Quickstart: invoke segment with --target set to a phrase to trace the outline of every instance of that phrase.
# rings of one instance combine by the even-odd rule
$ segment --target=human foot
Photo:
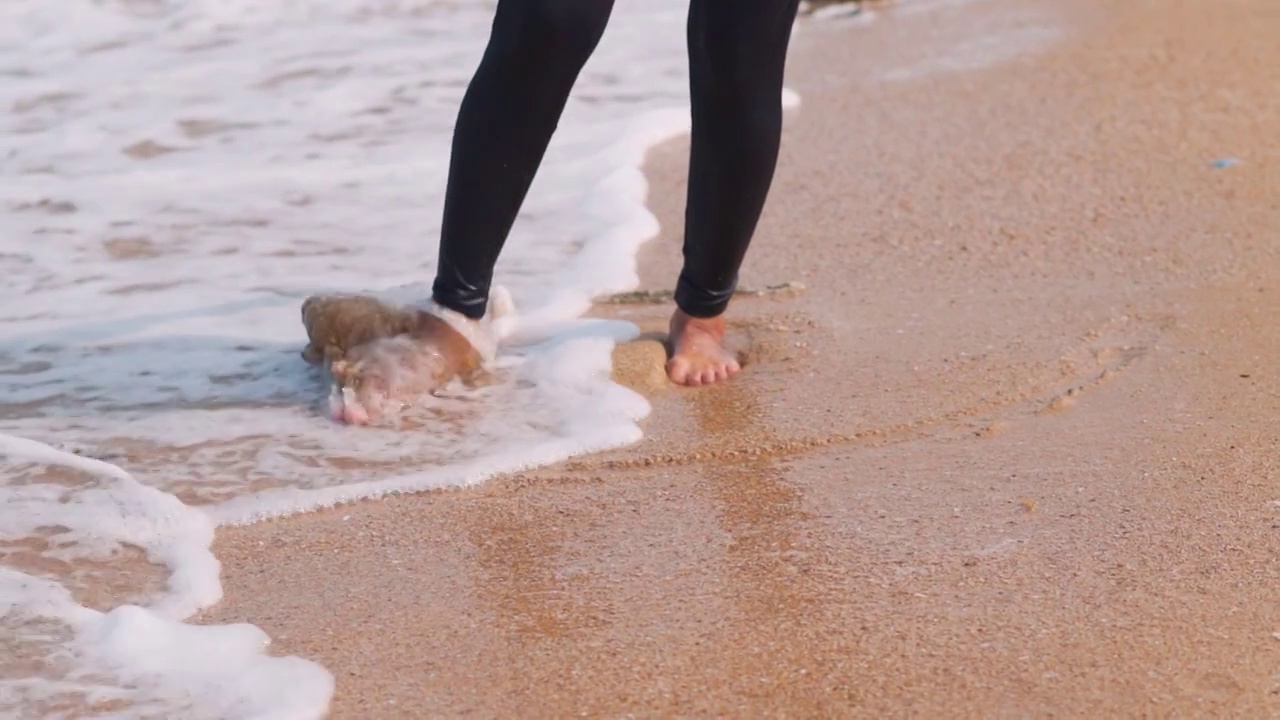
[[[415,400],[434,392],[456,377],[467,378],[481,367],[481,359],[474,347],[445,321],[426,312],[418,311],[413,327],[407,333],[377,339],[353,348],[342,358],[332,362],[329,368],[335,383],[329,400],[333,419],[349,424],[364,425],[377,422],[400,411]]]
[[[494,357],[497,346],[515,320],[515,309],[507,290],[495,286],[489,314],[481,320],[471,320],[435,304],[402,304],[369,296],[338,295],[310,297],[303,303],[302,318],[310,341],[302,357],[329,370],[332,380],[329,402],[333,418],[344,423],[366,425],[397,412],[416,398],[433,392],[455,377],[468,378]]]
[[[725,323],[722,316],[713,318],[695,318],[677,309],[672,317],[670,325],[670,340],[672,348],[672,356],[667,364],[667,372],[670,379],[678,385],[696,386],[722,381],[741,370],[737,358],[724,347]]]

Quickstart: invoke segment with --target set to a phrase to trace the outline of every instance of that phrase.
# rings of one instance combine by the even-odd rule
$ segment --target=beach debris
[[[1071,408],[1076,404],[1080,389],[1073,387],[1054,397],[1050,400],[1041,412],[1060,412]]]
[[[674,292],[670,290],[638,290],[609,295],[597,298],[595,302],[602,304],[659,304],[674,301]],[[799,294],[807,288],[802,282],[790,281],[779,284],[766,286],[759,289],[737,289],[734,293],[734,297],[757,297]]]
[[[1220,169],[1225,169],[1236,165],[1241,162],[1238,158],[1232,157],[1222,157],[1214,160],[1210,163],[1213,168]]]
[[[979,438],[991,438],[999,436],[1005,433],[1009,428],[1009,424],[1001,420],[997,420],[975,431],[974,435]]]

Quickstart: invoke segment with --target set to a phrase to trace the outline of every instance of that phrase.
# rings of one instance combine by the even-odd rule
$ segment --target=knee
[[[612,7],[612,0],[502,0],[499,7],[495,30],[495,38],[501,38],[507,47],[529,55],[528,60],[536,63],[559,62],[580,66],[586,62],[597,45],[606,27]]]

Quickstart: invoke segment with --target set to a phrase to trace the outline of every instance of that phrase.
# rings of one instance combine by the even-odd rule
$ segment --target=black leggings
[[[434,297],[439,304],[478,319],[485,314],[494,266],[549,143],[578,74],[598,44],[611,14],[612,0],[499,0],[486,51],[462,101],[453,140]],[[694,317],[715,317],[726,309],[773,178],[781,135],[784,64],[798,0],[691,0],[687,26],[692,114],[691,151],[683,249],[684,266],[677,283],[675,301],[680,309]]]

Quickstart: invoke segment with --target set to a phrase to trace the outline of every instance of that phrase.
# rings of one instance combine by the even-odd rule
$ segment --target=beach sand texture
[[[1275,717],[1280,715],[1280,78],[1280,8],[1271,0],[1181,0],[1150,4],[1096,0],[991,0],[887,6],[873,20],[804,24],[794,49],[789,78],[804,103],[790,113],[775,187],[742,278],[746,287],[801,281],[803,292],[735,301],[733,336],[748,360],[743,374],[723,387],[685,391],[662,383],[660,342],[647,336],[617,349],[616,375],[654,403],[640,444],[472,488],[395,497],[217,532],[226,598],[201,621],[252,621],[272,636],[274,652],[315,659],[336,676],[333,718],[642,716],[951,717]],[[678,269],[687,139],[650,154],[651,204],[664,229],[641,255],[644,288],[669,288]],[[660,331],[666,305],[604,305],[597,311]]]

